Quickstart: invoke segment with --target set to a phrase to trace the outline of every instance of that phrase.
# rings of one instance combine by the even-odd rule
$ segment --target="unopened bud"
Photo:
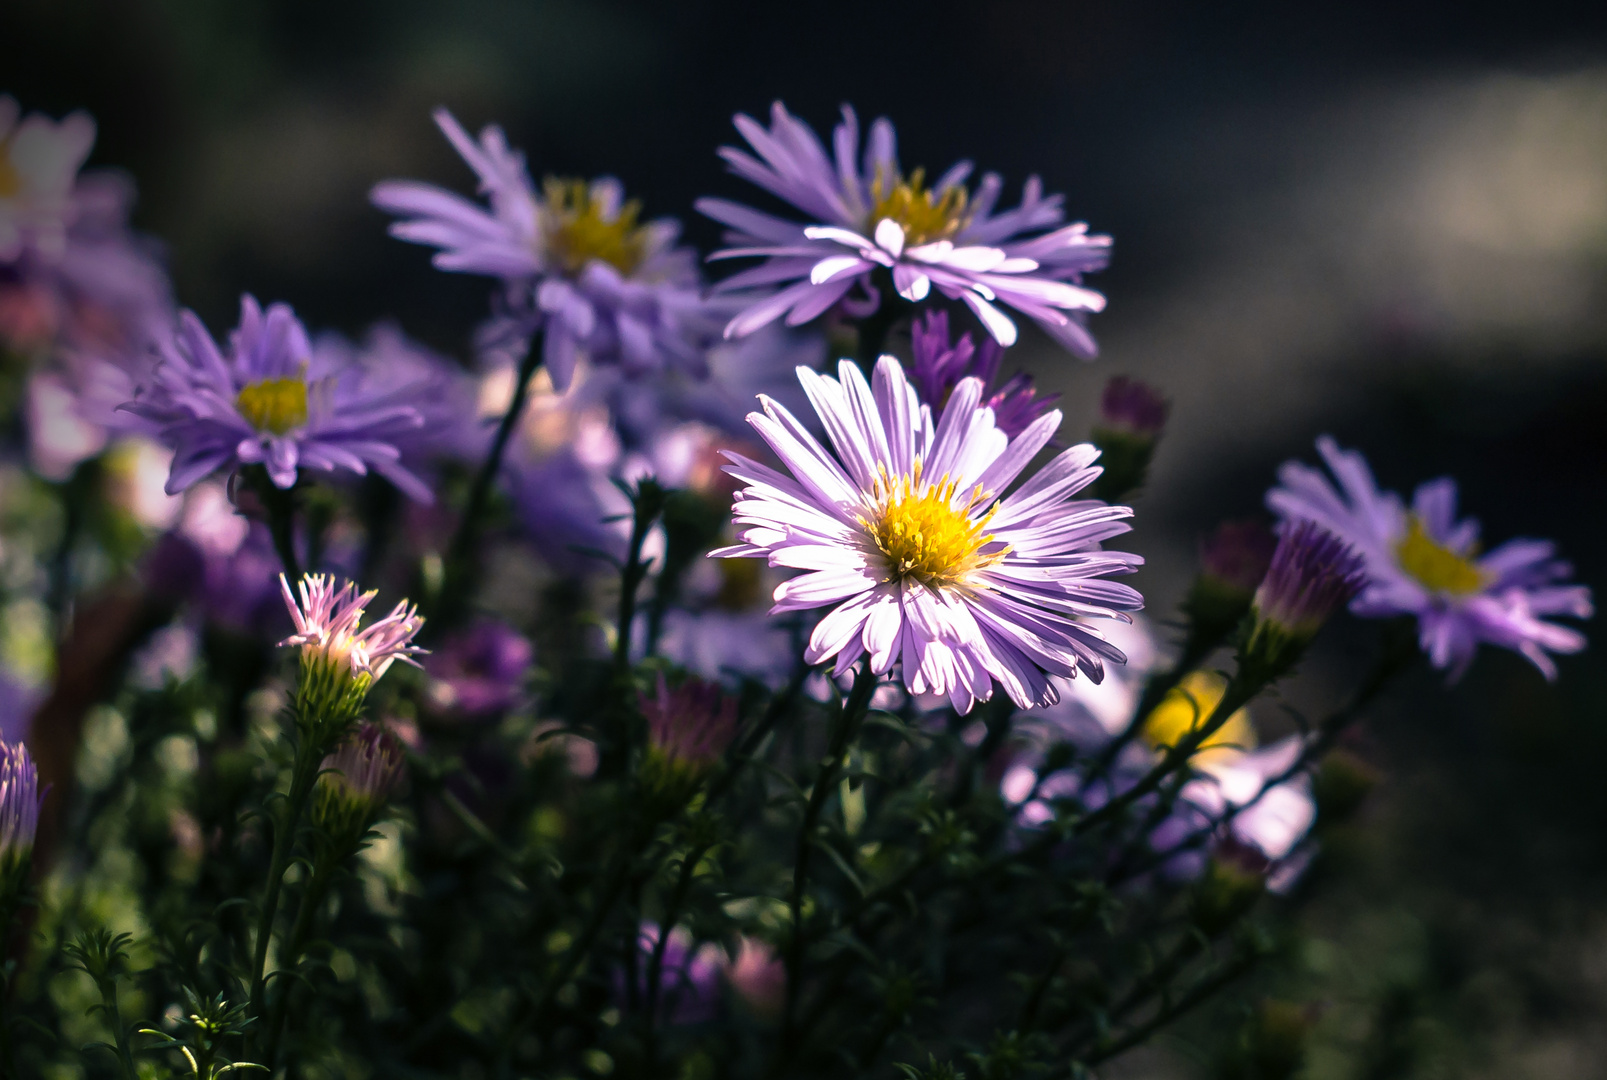
[[[404,756],[401,744],[381,724],[364,723],[323,760],[313,805],[314,821],[318,826],[346,843],[354,843],[361,838],[385,804],[402,775]]]
[[[1227,840],[1216,848],[1204,876],[1195,886],[1192,908],[1193,921],[1207,936],[1215,936],[1228,928],[1251,909],[1265,891],[1268,862],[1258,850]]]
[[[1154,449],[1165,426],[1170,407],[1157,389],[1142,381],[1117,375],[1108,382],[1102,395],[1100,416],[1091,434],[1091,441],[1102,450],[1100,461],[1104,471],[1089,490],[1093,496],[1112,503],[1143,486]]]
[[[0,903],[15,900],[25,883],[37,831],[39,810],[41,801],[38,790],[37,770],[24,744],[0,742]]]
[[[1332,612],[1354,595],[1364,580],[1363,560],[1352,548],[1317,524],[1303,521],[1283,530],[1268,570],[1253,600],[1253,622],[1239,649],[1241,669],[1250,673],[1256,682],[1269,682],[1290,671]]]

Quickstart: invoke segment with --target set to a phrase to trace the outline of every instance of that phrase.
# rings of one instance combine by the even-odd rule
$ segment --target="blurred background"
[[[216,327],[229,326],[241,291],[291,302],[311,325],[354,332],[387,315],[433,346],[467,359],[469,332],[485,311],[486,282],[432,272],[426,251],[390,240],[365,194],[376,179],[411,175],[468,191],[471,177],[428,119],[444,103],[470,128],[499,121],[539,175],[618,175],[651,216],[677,215],[705,251],[717,230],[689,214],[698,194],[748,195],[714,157],[736,111],[760,114],[777,97],[824,132],[843,102],[896,121],[904,163],[940,170],[961,156],[1004,174],[1011,191],[1032,172],[1117,246],[1114,266],[1097,280],[1111,304],[1092,324],[1104,355],[1086,366],[1029,337],[1012,355],[1065,398],[1069,437],[1083,432],[1108,375],[1137,374],[1163,387],[1175,405],[1131,545],[1152,559],[1137,583],[1160,619],[1177,603],[1200,536],[1220,519],[1254,513],[1277,465],[1326,431],[1367,453],[1390,488],[1453,472],[1492,544],[1513,535],[1554,537],[1598,592],[1607,580],[1607,6],[1367,0],[1342,4],[1083,0],[765,5],[695,0],[670,5],[593,0],[233,0],[6,0],[0,7],[0,90],[56,116],[83,107],[101,126],[92,164],[126,168],[140,185],[136,225],[165,241],[178,299]],[[1484,652],[1471,675],[1447,694],[1426,673],[1371,719],[1361,750],[1385,777],[1363,816],[1329,845],[1281,964],[1237,997],[1271,994],[1317,1005],[1311,1077],[1607,1077],[1607,685],[1595,652],[1564,660],[1555,686],[1513,655]],[[1219,1071],[1228,1004],[1118,1068],[1129,1076],[1204,1076]],[[1289,704],[1330,700],[1365,662],[1362,636],[1341,625]]]

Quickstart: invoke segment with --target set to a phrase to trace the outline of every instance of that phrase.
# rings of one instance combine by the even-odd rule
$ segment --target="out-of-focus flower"
[[[352,372],[371,408],[388,404],[418,412],[420,425],[393,434],[388,441],[401,452],[403,465],[416,473],[427,463],[439,460],[480,461],[489,442],[492,428],[477,412],[478,389],[474,377],[454,362],[407,338],[395,324],[381,323],[372,327],[357,347],[337,334],[320,334],[313,343],[314,365],[326,371]]]
[[[1186,738],[1205,725],[1223,698],[1227,686],[1226,679],[1215,672],[1197,671],[1189,674],[1167,694],[1144,721],[1142,735],[1146,742],[1158,750],[1166,750],[1177,746]],[[1247,709],[1239,709],[1201,742],[1190,757],[1190,762],[1197,767],[1238,757],[1243,751],[1255,747],[1255,737]]]
[[[773,947],[761,939],[744,936],[740,940],[735,958],[727,956],[722,959],[723,971],[738,1000],[760,1019],[771,1020],[778,1018],[784,1005],[786,985],[786,966]]]
[[[1029,178],[1017,209],[994,213],[1003,185],[997,174],[986,174],[973,194],[965,186],[972,163],[960,162],[927,186],[924,169],[905,174],[898,163],[892,125],[884,118],[873,123],[862,161],[856,115],[846,105],[834,134],[834,158],[829,158],[814,131],[776,102],[769,129],[740,113],[733,122],[758,156],[728,146],[720,151],[732,171],[796,207],[808,220],[793,222],[724,199],[700,198],[696,208],[730,228],[727,247],[714,258],[762,257],[765,261],[718,284],[721,292],[785,284],[780,291],[755,301],[726,326],[727,337],[740,337],[784,316],[788,325],[802,325],[842,302],[863,314],[883,300],[870,284],[874,272],[890,272],[893,287],[908,301],[922,302],[933,290],[967,305],[1001,346],[1016,342],[1016,324],[995,304],[1003,304],[1034,319],[1054,338],[1077,355],[1092,356],[1097,350],[1081,319],[1104,308],[1104,296],[1080,285],[1084,274],[1104,268],[1109,256],[1110,237],[1089,234],[1083,223],[1064,226],[1060,195],[1044,197],[1038,177]],[[869,295],[849,295],[856,284]]]
[[[419,667],[415,658],[425,652],[411,643],[425,621],[406,601],[399,602],[388,615],[366,627],[360,626],[368,604],[378,593],[374,591],[359,593],[354,582],[337,583],[335,577],[319,574],[306,574],[298,585],[299,599],[293,592],[283,573],[279,578],[282,594],[297,632],[279,644],[300,647],[303,668],[327,669],[375,682],[398,660]]]
[[[28,382],[26,420],[29,436],[29,462],[39,474],[49,480],[60,481],[67,479],[79,463],[101,453],[107,442],[107,432],[80,414],[78,397],[58,372],[38,372]]]
[[[716,679],[732,674],[753,678],[773,686],[784,680],[797,661],[792,629],[762,611],[734,611],[713,607],[697,611],[675,610],[666,613],[658,651],[663,657],[705,678]]]
[[[474,719],[495,716],[511,708],[518,701],[525,675],[534,659],[530,641],[502,622],[488,619],[480,621],[448,638],[423,664],[430,679],[426,691],[428,705],[443,714]]]
[[[836,450],[835,458],[784,409],[765,398],[749,422],[793,474],[789,477],[733,452],[729,472],[746,483],[733,508],[742,543],[711,553],[719,557],[765,557],[772,565],[808,570],[777,588],[773,613],[834,606],[815,627],[804,658],[812,664],[836,657],[835,674],[843,674],[867,651],[872,671],[883,674],[901,662],[903,683],[914,693],[945,694],[961,714],[992,695],[995,678],[1022,708],[1059,699],[1050,676],[1104,678],[1103,661],[1124,662],[1123,654],[1085,621],[1094,618],[1120,619],[1143,604],[1137,591],[1102,578],[1131,571],[1142,563],[1136,555],[1100,550],[1099,543],[1128,530],[1129,508],[1069,502],[1096,474],[1097,449],[1086,445],[1070,448],[1006,498],[1000,496],[1055,434],[1060,412],[1050,412],[1013,440],[997,429],[991,410],[980,406],[982,383],[973,377],[958,383],[937,424],[891,356],[876,365],[874,391],[853,363],[840,364],[840,382],[803,369],[798,373]]]
[[[1153,454],[1165,424],[1169,406],[1157,390],[1144,382],[1116,375],[1108,381],[1101,398],[1101,409],[1090,438],[1102,451],[1101,463],[1106,470],[1090,490],[1092,495],[1109,501],[1118,501],[1144,485]]]
[[[1354,596],[1365,580],[1363,556],[1324,526],[1310,520],[1292,523],[1280,536],[1265,578],[1258,588],[1252,603],[1253,623],[1247,639],[1240,647],[1241,666],[1267,679],[1278,677],[1292,667],[1334,610]]]
[[[22,884],[36,836],[41,799],[38,789],[37,769],[25,745],[20,742],[0,742],[0,888],[11,900]]]
[[[85,112],[75,112],[58,122],[36,113],[23,117],[17,100],[0,94],[0,345],[25,354],[43,353],[56,345],[101,351],[128,361],[172,319],[167,279],[149,245],[130,232],[127,221],[133,198],[132,185],[120,175],[79,173],[95,140],[95,123]]]
[[[1574,629],[1545,620],[1550,615],[1585,619],[1594,614],[1590,589],[1565,583],[1573,568],[1557,558],[1551,541],[1517,538],[1481,555],[1477,521],[1456,518],[1456,483],[1447,477],[1427,482],[1416,490],[1409,510],[1396,492],[1380,492],[1364,457],[1323,436],[1317,448],[1339,485],[1338,489],[1321,471],[1291,460],[1280,469],[1280,485],[1267,493],[1267,506],[1287,522],[1314,521],[1352,545],[1365,559],[1366,579],[1350,610],[1363,617],[1415,616],[1418,621],[1420,644],[1434,665],[1458,677],[1468,669],[1481,642],[1520,652],[1550,680],[1558,674],[1550,653],[1567,654],[1583,650],[1587,639]]]
[[[1188,619],[1191,637],[1209,646],[1227,638],[1249,610],[1256,590],[1265,576],[1276,546],[1276,536],[1260,521],[1224,522],[1200,548],[1200,568],[1181,606]]]
[[[165,492],[165,481],[171,467],[172,451],[150,440],[138,437],[121,440],[112,447],[105,459],[107,499],[142,527],[165,530],[176,521],[182,511],[183,499]]]
[[[660,672],[653,695],[641,695],[640,709],[647,722],[649,747],[670,763],[700,769],[716,763],[735,737],[737,725],[737,701],[716,684],[691,677],[671,691],[664,675]]]
[[[509,327],[520,338],[539,328],[544,331],[543,360],[558,391],[568,389],[577,359],[584,357],[594,364],[617,364],[636,374],[676,370],[702,375],[704,352],[718,333],[712,307],[702,297],[694,252],[676,245],[680,226],[667,218],[639,224],[640,203],[625,199],[619,181],[607,177],[590,182],[547,178],[538,192],[521,153],[510,148],[500,127],[486,126],[475,141],[446,109],[437,109],[433,119],[479,179],[479,191],[488,197],[490,210],[443,188],[414,181],[384,181],[370,195],[376,207],[404,218],[390,227],[394,237],[439,248],[433,262],[439,269],[485,275],[503,280]]]
[[[242,299],[241,320],[224,355],[194,313],[183,312],[175,335],[161,344],[161,357],[149,381],[125,408],[153,425],[159,439],[176,450],[166,491],[176,494],[217,470],[248,464],[262,464],[275,485],[286,490],[295,484],[301,467],[361,474],[374,469],[420,502],[433,499],[430,488],[400,464],[398,442],[425,425],[420,410],[366,384],[361,368],[313,352],[304,328],[286,304],[271,304],[265,313],[251,296]]]
[[[662,1021],[676,1025],[701,1023],[716,1018],[720,1008],[719,983],[723,950],[713,943],[705,943],[694,950],[692,934],[685,927],[676,927],[671,931],[663,953],[658,1004],[659,1016]],[[637,981],[636,993],[644,1000],[649,990],[648,966],[661,932],[656,924],[647,922],[642,924],[638,938]],[[614,986],[616,996],[623,1001],[626,996],[627,983],[623,971],[615,971]]]
[[[976,347],[969,332],[962,332],[958,339],[951,341],[947,311],[928,311],[912,329],[912,363],[908,374],[924,401],[937,408],[945,404],[960,380],[967,377],[980,378],[984,387],[983,404],[994,411],[995,425],[1013,439],[1050,409],[1058,394],[1038,394],[1030,375],[1021,371],[995,388],[1004,348],[989,337]]]

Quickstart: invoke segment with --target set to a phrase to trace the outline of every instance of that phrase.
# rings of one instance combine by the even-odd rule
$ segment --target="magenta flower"
[[[957,340],[951,341],[947,311],[929,311],[912,327],[912,362],[908,375],[924,401],[941,408],[963,377],[979,378],[984,386],[983,404],[993,410],[997,427],[1013,439],[1050,409],[1058,394],[1038,395],[1031,376],[1021,371],[995,388],[1004,348],[989,337],[978,346],[974,345],[969,332],[962,332]]]
[[[325,787],[329,796],[344,801],[360,804],[370,812],[384,803],[401,778],[405,764],[401,743],[380,724],[365,722],[321,762],[320,786]]]
[[[0,742],[0,879],[10,878],[31,854],[37,830],[41,798],[38,788],[37,770],[24,743]]]
[[[358,593],[355,583],[348,581],[339,586],[335,577],[319,574],[306,574],[298,585],[299,600],[284,575],[280,575],[281,592],[297,632],[279,643],[283,646],[300,646],[303,664],[326,665],[377,681],[397,659],[419,667],[415,658],[425,652],[411,643],[425,621],[406,601],[399,602],[390,614],[366,627],[361,626],[367,605],[378,594],[374,591]]]
[[[1157,389],[1142,381],[1125,376],[1114,376],[1107,383],[1101,395],[1101,405],[1098,427],[1104,431],[1120,433],[1152,441],[1158,438],[1164,428],[1170,406]]]
[[[487,618],[450,637],[423,665],[430,677],[427,695],[430,704],[445,714],[479,719],[493,717],[511,708],[518,700],[525,676],[533,660],[533,650],[529,640],[504,623]]]
[[[377,184],[370,197],[378,208],[402,217],[389,230],[397,238],[438,248],[434,261],[438,269],[496,277],[503,282],[508,327],[520,338],[544,329],[543,359],[557,390],[567,390],[577,362],[583,356],[593,364],[618,364],[634,375],[673,369],[702,377],[706,349],[717,337],[717,321],[703,296],[693,251],[676,245],[680,226],[667,218],[639,224],[640,203],[625,199],[619,182],[609,177],[590,182],[547,179],[538,193],[521,153],[510,148],[500,127],[486,126],[475,141],[446,109],[433,113],[437,125],[476,174],[490,209],[434,185],[397,179]]]
[[[1409,509],[1397,493],[1380,491],[1364,458],[1323,436],[1316,445],[1339,487],[1325,473],[1297,462],[1286,463],[1279,472],[1280,484],[1267,493],[1267,505],[1287,523],[1312,520],[1362,553],[1367,580],[1350,606],[1355,615],[1379,618],[1410,614],[1418,620],[1420,644],[1434,665],[1458,677],[1468,668],[1481,642],[1517,651],[1551,680],[1558,673],[1550,654],[1577,653],[1585,647],[1586,638],[1574,629],[1547,620],[1548,615],[1588,619],[1594,611],[1588,587],[1564,583],[1571,574],[1570,565],[1555,558],[1555,545],[1545,540],[1514,539],[1482,555],[1478,549],[1478,522],[1456,517],[1456,482],[1446,477],[1419,486]]]
[[[304,328],[287,304],[271,304],[265,313],[249,294],[242,299],[241,321],[223,353],[194,313],[182,312],[176,334],[162,343],[160,359],[151,378],[125,409],[153,425],[156,436],[176,451],[166,490],[174,495],[217,470],[260,463],[278,488],[292,488],[302,468],[365,474],[372,468],[418,502],[434,499],[428,485],[401,465],[399,443],[426,424],[421,411],[383,386],[371,386],[362,369],[331,352],[313,350]]]
[[[1143,602],[1132,588],[1100,579],[1136,569],[1139,556],[1101,550],[1100,542],[1128,531],[1129,508],[1072,499],[1098,475],[1096,447],[1072,446],[1006,497],[1005,493],[1055,434],[1062,415],[1050,411],[1013,440],[999,430],[976,378],[961,379],[936,422],[893,358],[883,356],[874,370],[874,390],[851,361],[840,364],[838,381],[801,368],[798,374],[837,453],[828,452],[790,413],[765,397],[749,422],[792,473],[790,477],[735,453],[727,470],[749,486],[737,494],[733,512],[742,543],[711,553],[718,557],[764,557],[770,564],[807,571],[776,588],[773,614],[831,606],[811,635],[804,658],[811,665],[835,658],[834,673],[841,675],[864,654],[879,675],[899,664],[909,691],[946,695],[961,714],[992,695],[995,679],[1022,708],[1059,700],[1049,676],[1104,678],[1103,661],[1124,662],[1125,656],[1088,623],[1093,619],[1124,619]]]
[[[1078,356],[1092,357],[1098,349],[1081,320],[1104,307],[1104,296],[1081,285],[1083,275],[1103,268],[1109,259],[1110,237],[1089,234],[1085,224],[1064,225],[1060,195],[1044,197],[1039,179],[1029,177],[1019,207],[994,213],[1003,185],[997,174],[985,174],[973,193],[964,186],[972,164],[959,162],[927,187],[923,169],[904,174],[897,160],[893,127],[884,117],[872,124],[862,160],[855,112],[844,106],[830,158],[813,130],[776,102],[768,130],[746,114],[735,116],[735,125],[758,156],[728,146],[719,151],[733,172],[793,205],[807,220],[791,221],[723,199],[705,198],[695,204],[701,212],[730,227],[728,247],[713,258],[761,257],[765,262],[719,283],[719,292],[784,285],[780,291],[754,301],[725,327],[726,337],[742,337],[783,316],[788,326],[806,323],[840,303],[862,314],[881,302],[870,281],[879,270],[890,275],[894,289],[907,300],[920,303],[934,291],[967,305],[1001,346],[1016,342],[1016,325],[997,305],[1005,305],[1035,320],[1054,338]]]
[[[694,678],[688,679],[672,691],[660,672],[653,696],[641,695],[639,706],[647,722],[649,746],[673,762],[702,767],[717,761],[735,737],[737,726],[737,700],[725,694],[719,685]]]

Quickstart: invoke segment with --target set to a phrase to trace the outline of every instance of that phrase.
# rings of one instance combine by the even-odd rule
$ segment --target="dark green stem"
[[[791,926],[787,963],[787,979],[783,1029],[780,1048],[784,1057],[793,1051],[799,992],[801,987],[806,939],[802,919],[803,900],[806,892],[810,859],[820,816],[835,785],[846,752],[866,715],[879,678],[871,669],[870,658],[863,660],[847,700],[841,709],[827,752],[813,786],[798,833],[794,871],[789,903]]]
[[[264,1017],[265,970],[267,955],[281,895],[284,875],[288,868],[296,834],[318,776],[324,748],[315,744],[304,731],[298,741],[290,788],[283,804],[283,812],[274,825],[274,843],[267,880],[258,917],[251,981],[250,1007],[253,1017]]]
[[[496,431],[486,456],[474,478],[458,527],[448,550],[446,580],[443,586],[443,597],[448,604],[459,604],[458,593],[472,580],[472,555],[480,524],[492,488],[501,469],[509,441],[527,401],[530,382],[541,362],[542,352],[542,335],[538,332],[532,339],[517,369],[513,395]]]
[[[646,1014],[647,1018],[647,1059],[649,1076],[655,1072],[656,1060],[657,1011],[661,986],[663,961],[671,932],[675,925],[695,875],[696,867],[711,845],[702,842],[688,850],[674,888],[660,920],[659,934],[650,957],[647,972]]]
[[[634,621],[638,591],[650,568],[650,562],[642,560],[642,549],[648,534],[663,510],[665,492],[650,478],[640,482],[632,496],[632,531],[625,564],[622,569],[615,654],[615,666],[622,671],[628,670],[632,625]]]
[[[295,550],[294,535],[295,497],[293,491],[281,489],[275,485],[262,466],[250,466],[245,471],[245,475],[260,498],[268,515],[268,527],[275,549],[287,578],[293,587],[303,576]]]
[[[342,853],[325,844],[316,858],[313,869],[299,903],[296,917],[279,962],[280,969],[287,976],[293,976],[306,946],[312,923],[333,879],[334,872],[342,858]],[[272,1007],[268,1039],[262,1061],[272,1067],[275,1062],[289,1011],[290,999],[294,989],[294,982],[286,979]]]

